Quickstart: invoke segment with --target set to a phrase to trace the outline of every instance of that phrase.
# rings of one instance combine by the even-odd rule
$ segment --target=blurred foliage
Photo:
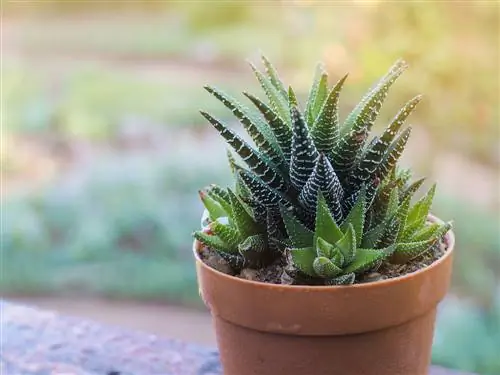
[[[243,2],[165,2],[162,6],[152,2],[133,2],[111,16],[105,2],[95,9],[82,2],[67,10],[60,0],[29,10],[35,13],[39,10],[43,17],[19,17],[28,7],[7,11],[15,21],[7,24],[17,48],[24,52],[61,53],[68,56],[90,55],[123,58],[139,61],[148,59],[177,62],[202,72],[207,65],[225,68],[243,67],[242,60],[254,57],[261,48],[279,67],[287,70],[286,79],[306,92],[314,63],[323,59],[334,78],[350,72],[344,103],[355,103],[370,84],[399,56],[409,60],[411,70],[394,91],[392,97],[401,97],[400,102],[393,100],[386,108],[390,117],[402,103],[418,91],[427,97],[413,120],[423,124],[433,135],[433,148],[456,148],[490,164],[497,164],[500,159],[498,152],[499,94],[499,19],[498,4],[440,2],[428,3],[410,2],[403,4],[376,1],[356,6],[321,6],[319,2],[263,2],[256,6]],[[166,104],[182,98],[198,103],[199,94],[197,88],[208,81],[213,73],[209,69],[201,79],[191,84],[190,72],[179,72],[177,81],[162,91],[157,83],[138,85],[125,77],[123,83],[113,72],[97,76],[83,73],[68,81],[65,93],[74,98],[89,96],[88,89],[107,106],[112,102],[120,102],[119,109],[128,106],[156,115],[160,112],[158,94],[168,108],[182,108],[170,117],[165,115],[168,124],[175,124],[178,120],[189,122],[190,118],[180,113],[190,105],[177,107]],[[99,122],[100,109],[94,109],[93,102],[82,100],[75,110],[81,118]],[[83,10],[102,12],[99,16],[81,20]],[[91,87],[72,82],[89,79]],[[154,94],[134,95],[129,92],[136,91],[144,93],[148,90]],[[65,12],[65,17],[53,12],[61,7]],[[165,72],[177,68],[165,66]],[[94,83],[102,78],[102,86]],[[241,75],[246,82],[249,75]]]
[[[78,292],[108,296],[144,299],[169,299],[179,302],[198,302],[194,269],[189,249],[189,240],[192,229],[199,225],[200,204],[194,198],[196,189],[215,175],[203,167],[192,171],[191,166],[179,166],[179,160],[172,156],[162,163],[154,162],[154,158],[141,156],[129,157],[121,156],[119,161],[108,162],[104,160],[89,171],[66,177],[51,187],[30,195],[12,196],[3,203],[4,222],[1,247],[3,266],[0,288],[1,292],[26,294]]]
[[[48,79],[20,67],[6,67],[3,85],[3,107],[10,109],[4,113],[4,129],[9,132],[18,133],[32,133],[49,132],[90,139],[107,139],[113,137],[121,122],[130,117],[138,117],[168,124],[173,127],[182,127],[202,124],[198,108],[203,102],[203,108],[212,111],[219,116],[228,117],[227,111],[214,100],[205,100],[210,97],[203,89],[199,80],[188,79],[178,83],[176,73],[165,74],[160,81],[143,79],[120,72],[97,68],[76,71],[56,79]],[[256,84],[247,76],[249,89]],[[237,83],[226,82],[229,88]]]
[[[473,299],[475,303],[485,308],[491,307],[493,303],[493,297],[500,283],[500,238],[499,234],[500,218],[497,212],[489,212],[470,205],[456,204],[460,200],[447,196],[441,196],[436,201],[432,210],[442,217],[453,218],[453,226],[458,250],[455,254],[454,263],[453,285],[458,286],[455,292]]]
[[[479,307],[467,300],[459,300],[451,297],[445,300],[442,304],[438,315],[436,332],[433,345],[433,361],[449,368],[456,368],[484,375],[496,375],[500,373],[500,359],[498,355],[498,344],[500,340],[500,289],[497,288],[492,301],[492,305],[488,307]]]

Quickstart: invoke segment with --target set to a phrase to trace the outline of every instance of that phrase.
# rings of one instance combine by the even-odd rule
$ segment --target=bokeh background
[[[197,111],[202,108],[232,122],[230,113],[201,87],[210,82],[233,94],[258,88],[245,59],[258,63],[261,50],[276,64],[283,78],[305,96],[317,61],[324,61],[332,81],[351,72],[341,99],[344,115],[397,57],[404,57],[412,66],[394,86],[380,117],[379,128],[412,96],[423,92],[425,99],[411,119],[415,129],[402,163],[439,184],[434,209],[443,219],[454,219],[457,244],[452,290],[440,309],[432,361],[443,366],[500,375],[500,346],[499,93],[499,9],[497,1],[400,2],[227,1],[4,1],[2,23],[2,212],[2,270],[0,282],[1,296],[65,312],[202,343],[214,344],[210,321],[198,297],[191,253],[191,232],[198,227],[201,208],[196,191],[209,183],[228,184],[230,180],[223,144]]]

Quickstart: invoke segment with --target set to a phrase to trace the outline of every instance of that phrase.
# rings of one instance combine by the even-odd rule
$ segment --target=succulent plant
[[[265,74],[251,66],[267,97],[268,103],[249,93],[243,93],[257,109],[251,110],[219,89],[209,86],[204,87],[228,108],[242,124],[253,142],[248,142],[229,127],[206,112],[201,112],[233,149],[227,153],[235,179],[235,192],[213,187],[201,196],[209,213],[210,231],[194,233],[197,239],[219,253],[237,267],[261,267],[280,257],[301,275],[333,284],[353,283],[357,275],[380,265],[381,261],[406,262],[431,249],[450,228],[450,223],[428,223],[427,218],[436,187],[412,206],[410,200],[423,183],[423,179],[411,182],[411,172],[396,167],[410,135],[411,127],[401,130],[404,122],[420,101],[422,96],[417,96],[406,103],[380,135],[369,139],[369,135],[390,87],[408,66],[401,60],[396,62],[360,101],[341,124],[339,117],[339,97],[347,75],[338,80],[333,87],[328,88],[328,76],[322,66],[318,68],[303,112],[292,87],[286,88],[271,63],[264,57]]]
[[[279,254],[275,242],[268,243],[268,237],[278,230],[273,227],[278,222],[270,216],[266,218],[266,223],[260,223],[256,221],[251,210],[243,200],[230,189],[225,189],[212,185],[206,189],[199,192],[200,197],[205,207],[207,216],[202,219],[203,230],[194,233],[195,238],[211,248],[217,250],[218,254],[235,269],[240,269],[244,267],[260,267],[265,263],[274,260]]]
[[[407,197],[404,204],[398,205],[397,188],[392,190],[390,202],[381,223],[369,230],[365,229],[367,208],[366,193],[362,191],[348,216],[339,227],[336,223],[321,193],[318,200],[314,232],[307,228],[284,209],[283,217],[289,238],[288,257],[295,270],[302,274],[302,279],[322,279],[321,283],[333,285],[353,283],[356,276],[379,267],[382,261],[387,260],[396,263],[403,263],[416,257],[433,246],[439,244],[439,240],[451,227],[451,223],[426,223],[434,190],[434,186],[427,195],[410,207],[407,203],[411,197]]]
[[[337,225],[328,208],[326,201],[320,193],[317,206],[314,232],[309,230],[285,210],[283,216],[291,245],[287,249],[290,260],[295,269],[306,278],[321,279],[324,283],[333,285],[353,283],[356,275],[374,267],[378,263],[394,253],[395,244],[391,244],[385,248],[379,249],[372,249],[362,248],[365,204],[365,193],[362,192],[350,214],[341,226]]]

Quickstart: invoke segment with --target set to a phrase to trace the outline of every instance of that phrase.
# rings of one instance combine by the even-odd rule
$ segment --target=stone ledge
[[[5,375],[217,375],[222,374],[216,350],[163,338],[150,334],[129,331],[118,327],[107,326],[76,318],[61,316],[55,313],[0,301],[1,319],[2,351],[0,355],[0,374]],[[436,367],[431,367],[429,375],[468,375],[462,372]]]

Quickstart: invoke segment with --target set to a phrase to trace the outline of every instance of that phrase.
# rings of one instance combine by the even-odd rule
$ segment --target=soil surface
[[[219,256],[216,252],[202,245],[199,249],[200,257],[207,265],[221,272],[237,277],[253,281],[275,284],[305,284],[314,285],[315,283],[310,280],[294,280],[285,270],[285,262],[283,258],[278,259],[268,266],[261,269],[256,269],[244,268],[239,272],[235,272],[226,261]],[[448,248],[445,241],[441,241],[424,254],[404,264],[392,264],[388,262],[383,262],[377,269],[356,278],[355,283],[362,283],[373,282],[403,276],[425,268],[429,266],[444,255]]]

